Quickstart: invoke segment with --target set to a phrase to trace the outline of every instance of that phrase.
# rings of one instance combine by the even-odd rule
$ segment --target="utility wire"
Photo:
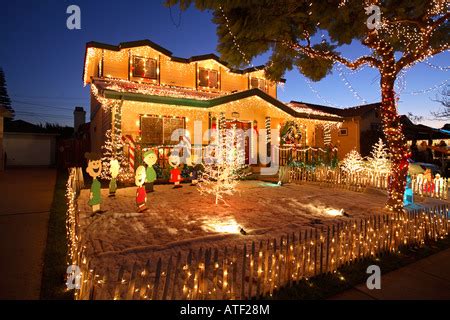
[[[12,102],[20,104],[30,105],[35,106],[49,108],[65,110],[74,110],[74,108],[66,107],[61,107],[49,105],[35,103],[23,101],[16,100],[12,100]]]
[[[19,95],[14,94],[10,94],[11,97],[15,97],[21,99],[32,99],[51,100],[79,100],[88,101],[89,99],[90,98],[74,97],[58,97],[40,96],[33,96],[23,95],[17,94]]]

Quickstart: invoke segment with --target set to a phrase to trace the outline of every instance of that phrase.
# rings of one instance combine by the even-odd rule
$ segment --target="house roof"
[[[294,117],[337,122],[342,121],[341,117],[334,115],[327,115],[304,112],[299,112],[257,88],[251,89],[217,97],[213,97],[209,99],[199,99],[170,96],[153,95],[133,92],[122,92],[109,89],[103,89],[103,94],[106,98],[113,99],[120,99],[132,101],[146,102],[166,104],[184,106],[202,108],[211,108],[223,104],[255,96],[260,98],[281,110]]]
[[[243,74],[260,70],[264,70],[264,65],[257,66],[244,69],[238,69],[230,68],[229,64],[225,61],[220,59],[217,55],[212,53],[208,54],[192,56],[189,58],[184,58],[173,56],[173,53],[169,50],[147,39],[135,41],[126,42],[122,42],[117,45],[112,45],[93,41],[86,43],[85,60],[85,65],[86,63],[87,52],[88,48],[96,48],[109,50],[114,51],[119,51],[123,49],[138,47],[147,46],[171,58],[171,60],[178,62],[187,63],[212,59],[226,67],[230,69],[230,71],[239,74]],[[280,79],[279,82],[285,82],[285,79]],[[83,72],[82,80],[84,78],[84,71]]]
[[[422,124],[415,124],[405,115],[400,116],[400,120],[403,126],[403,132],[407,140],[427,140],[432,139],[430,140],[443,139],[450,139],[450,134],[442,130],[433,128]]]
[[[303,106],[315,110],[327,113],[336,115],[342,117],[355,117],[362,116],[368,112],[381,107],[381,102],[371,104],[361,105],[353,107],[340,109],[340,108],[331,107],[320,105],[302,102],[294,101],[289,102],[293,106],[297,106],[301,107]]]
[[[4,127],[4,132],[17,133],[46,133],[46,131],[43,127],[18,119],[20,120],[16,120],[5,122]]]
[[[113,79],[93,78],[93,82],[99,90],[104,90],[108,89],[113,91],[135,93],[140,93],[148,95],[168,96],[182,98],[189,98],[199,100],[207,100],[228,94],[225,92],[214,92],[198,90],[183,87],[167,85],[157,85],[149,83],[140,83],[118,79]]]

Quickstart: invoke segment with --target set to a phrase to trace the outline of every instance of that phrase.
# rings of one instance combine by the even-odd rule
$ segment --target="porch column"
[[[268,115],[265,119],[265,124],[267,143],[267,157],[271,157],[271,119]]]

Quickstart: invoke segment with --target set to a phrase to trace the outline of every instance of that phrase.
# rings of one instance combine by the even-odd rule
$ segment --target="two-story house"
[[[277,84],[265,78],[263,67],[254,67],[242,70],[233,69],[213,54],[184,58],[176,57],[168,50],[148,40],[121,43],[117,46],[93,42],[87,42],[83,78],[84,85],[91,84],[91,151],[100,152],[105,140],[105,132],[119,122],[122,134],[131,138],[143,148],[154,148],[158,151],[161,147],[174,145],[178,141],[171,141],[171,135],[174,129],[184,128],[187,136],[194,132],[194,124],[201,124],[201,130],[218,128],[219,119],[226,119],[226,126],[236,125],[236,127],[250,132],[245,141],[246,155],[256,157],[258,150],[258,129],[278,129],[288,121],[295,121],[302,130],[300,143],[304,146],[314,146],[316,142],[316,132],[318,127],[335,125],[341,123],[343,117],[304,106],[300,107],[285,104],[277,99]],[[202,135],[202,145],[209,144],[210,136]],[[278,141],[271,141],[275,146]]]

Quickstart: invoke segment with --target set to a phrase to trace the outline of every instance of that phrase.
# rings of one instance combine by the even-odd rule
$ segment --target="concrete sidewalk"
[[[0,299],[39,299],[44,253],[46,244],[49,212],[53,197],[56,175],[56,169],[36,168],[30,169],[9,169],[4,172],[0,172],[0,275]]]
[[[354,288],[332,297],[331,300],[450,300],[450,248],[409,265],[381,276],[381,290],[369,290],[365,284],[359,285]]]

